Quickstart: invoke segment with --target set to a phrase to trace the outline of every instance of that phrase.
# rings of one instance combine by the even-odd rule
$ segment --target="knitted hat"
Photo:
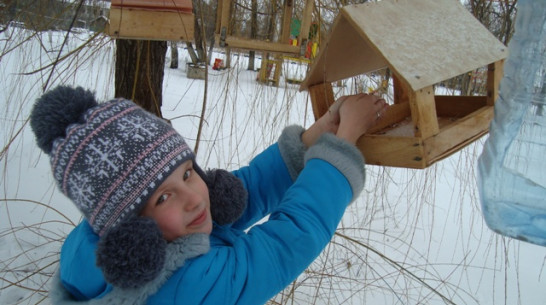
[[[195,164],[195,156],[182,137],[165,121],[149,113],[129,100],[120,99],[98,104],[91,92],[82,88],[60,86],[46,93],[38,99],[31,113],[30,124],[37,138],[38,146],[45,152],[49,154],[54,177],[60,190],[71,199],[100,238],[97,250],[97,265],[102,268],[106,280],[117,286],[135,288],[155,278],[164,264],[166,242],[154,220],[138,216],[140,212],[158,186],[181,164],[188,160],[194,160],[194,167],[206,183],[211,194],[211,212],[214,221],[222,224],[236,221],[246,206],[246,193],[242,184],[236,177],[226,171],[211,171],[211,177],[222,176],[221,183],[211,184],[212,179]]]

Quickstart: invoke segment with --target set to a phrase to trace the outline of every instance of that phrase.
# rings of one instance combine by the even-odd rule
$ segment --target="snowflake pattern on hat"
[[[179,134],[165,121],[147,112],[130,101],[121,99],[111,101],[88,110],[83,117],[83,121],[69,126],[65,137],[56,139],[53,145],[51,160],[54,176],[63,193],[72,199],[85,216],[97,234],[102,235],[121,221],[139,213],[153,192],[175,168],[187,160],[194,159],[194,154]]]

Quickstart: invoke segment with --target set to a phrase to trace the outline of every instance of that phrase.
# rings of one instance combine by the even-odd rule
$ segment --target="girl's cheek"
[[[183,216],[180,211],[174,212],[176,211],[165,210],[156,219],[158,225],[164,236],[167,240],[171,241],[183,235],[184,231],[185,224]]]

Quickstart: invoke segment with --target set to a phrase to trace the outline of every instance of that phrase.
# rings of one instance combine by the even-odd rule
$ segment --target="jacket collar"
[[[166,260],[163,268],[158,276],[143,287],[136,289],[123,289],[114,287],[111,292],[102,297],[83,302],[75,300],[63,286],[61,282],[59,271],[52,279],[53,283],[49,294],[52,304],[66,305],[87,304],[99,305],[106,304],[118,305],[119,304],[144,304],[149,297],[157,292],[160,288],[177,269],[184,265],[185,261],[206,253],[210,250],[210,240],[208,234],[193,234],[181,237],[167,245]]]

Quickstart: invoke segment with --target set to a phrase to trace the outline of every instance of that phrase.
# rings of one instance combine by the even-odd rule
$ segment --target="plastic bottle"
[[[488,227],[501,234],[540,245],[546,246],[546,1],[520,0],[517,5],[517,12],[514,36],[509,44],[509,55],[504,66],[504,76],[501,81],[499,97],[495,104],[495,115],[490,127],[490,133],[478,162],[479,175],[478,180],[483,214]]]

